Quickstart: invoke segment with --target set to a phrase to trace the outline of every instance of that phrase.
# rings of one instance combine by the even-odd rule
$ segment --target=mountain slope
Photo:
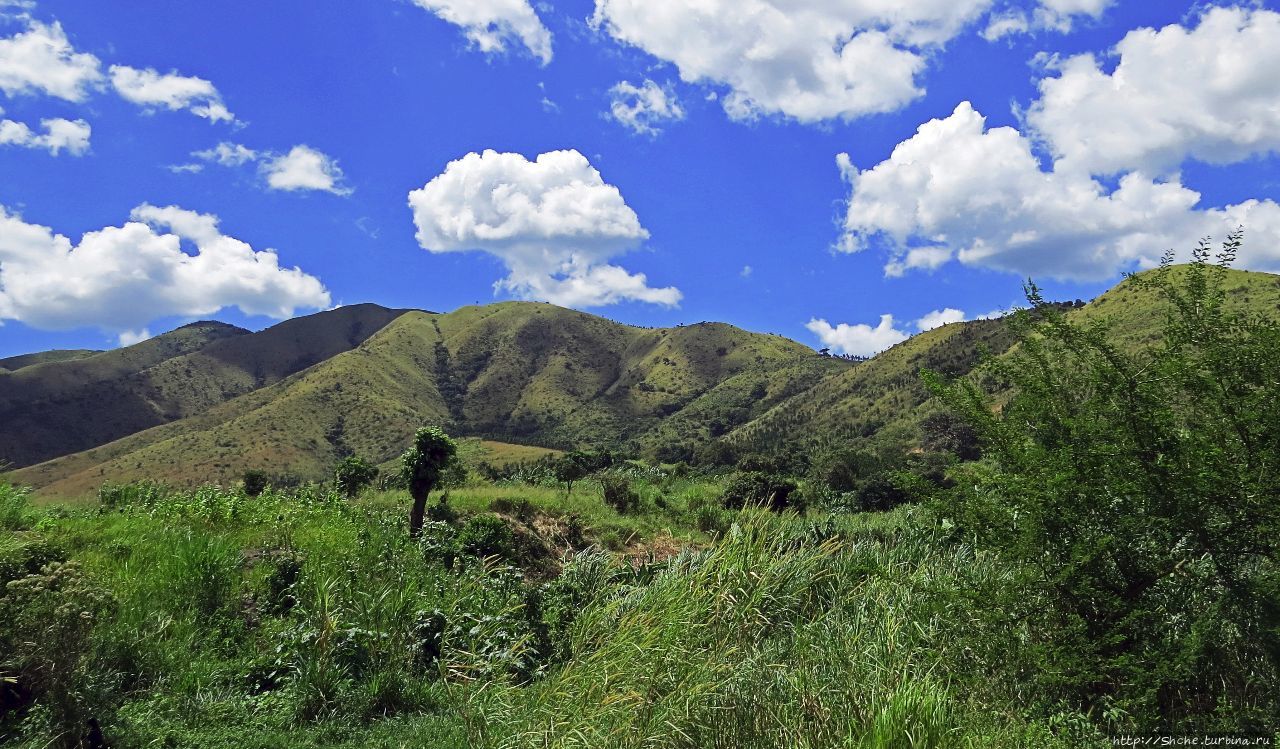
[[[616,444],[652,429],[722,383],[746,372],[767,372],[819,358],[811,349],[781,337],[751,333],[723,324],[703,324],[670,329],[641,329],[543,303],[505,303],[462,309],[443,315],[415,311],[403,314],[354,349],[333,356],[309,368],[178,421],[163,424],[86,451],[18,471],[18,479],[54,494],[78,494],[104,482],[145,476],[177,483],[233,480],[249,466],[308,477],[323,476],[342,455],[356,453],[380,463],[402,452],[415,428],[426,423],[443,424],[453,433],[545,445]]]
[[[74,350],[54,350],[14,356],[0,359],[0,372],[7,371],[11,372],[37,364],[66,361],[86,358],[103,352],[99,350],[78,349]]]
[[[130,347],[59,361],[47,361],[0,374],[0,422],[8,427],[0,432],[0,459],[19,467],[97,446],[150,427],[191,416],[217,404],[279,380],[358,344],[402,312],[372,305],[355,305],[288,321],[256,333],[221,323],[207,322],[192,324]]]

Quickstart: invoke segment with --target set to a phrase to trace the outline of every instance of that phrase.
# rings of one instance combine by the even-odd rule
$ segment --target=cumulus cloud
[[[343,184],[344,174],[336,160],[322,152],[305,145],[294,146],[288,153],[283,154],[267,151],[258,151],[237,143],[221,142],[215,147],[205,150],[193,152],[192,156],[203,161],[227,167],[238,167],[251,163],[256,164],[268,188],[283,191],[323,191],[342,196],[351,194],[354,190]],[[194,164],[175,167],[181,170],[200,171],[187,169]]]
[[[929,312],[916,321],[916,326],[919,331],[924,332],[948,324],[966,321],[966,314],[961,310],[950,307]]]
[[[598,0],[592,22],[615,38],[675,65],[684,81],[725,85],[730,91],[720,101],[733,119],[748,119],[775,113],[807,123],[895,110],[923,94],[915,79],[923,69],[928,50],[949,40],[988,9],[992,0],[926,0],[910,3],[887,3],[876,0],[798,0],[782,7],[772,0],[673,0],[659,4],[645,0]]]
[[[895,327],[894,318],[891,314],[880,315],[879,324],[874,327],[866,324],[851,324],[843,323],[833,326],[824,319],[813,318],[806,324],[806,328],[816,335],[824,346],[835,350],[840,353],[866,357],[876,354],[911,337],[908,333]]]
[[[10,96],[22,94],[43,94],[74,102],[84,101],[92,90],[99,86],[103,79],[98,58],[91,54],[76,52],[59,23],[46,24],[27,18],[27,29],[11,37],[0,40],[0,90]]]
[[[618,123],[638,134],[645,135],[655,135],[660,132],[660,126],[668,122],[682,120],[686,115],[671,86],[660,85],[646,78],[639,86],[623,80],[610,89],[611,100],[610,115]]]
[[[163,107],[173,111],[186,110],[211,122],[232,122],[236,119],[224,104],[219,93],[211,82],[197,77],[184,76],[174,72],[162,74],[153,69],[140,69],[119,65],[112,65],[109,70],[111,83],[116,92],[127,101],[145,107]]]
[[[123,334],[122,342],[142,335],[150,321],[169,316],[207,316],[234,305],[246,314],[285,318],[302,309],[328,308],[331,298],[319,280],[297,268],[282,268],[273,250],[257,251],[241,240],[220,233],[217,218],[173,206],[160,207],[144,204],[135,209],[124,225],[87,232],[77,244],[48,227],[26,222],[18,215],[0,205],[0,320],[17,320],[41,330],[61,330],[92,326]]]
[[[419,6],[448,22],[461,27],[468,40],[484,53],[498,53],[504,51],[510,42],[517,41],[545,65],[552,60],[552,35],[543,24],[527,0],[412,0]]]
[[[421,247],[437,253],[479,250],[492,254],[504,263],[510,274],[495,284],[495,289],[505,289],[518,296],[573,307],[600,306],[630,300],[673,306],[679,303],[682,293],[674,287],[650,288],[646,276],[608,263],[610,259],[639,247],[649,236],[617,188],[606,183],[583,155],[573,150],[544,153],[531,162],[519,154],[488,151],[470,154],[448,164],[443,173],[408,195]]]
[[[1272,201],[1250,200],[1223,208],[1198,209],[1200,195],[1176,181],[1158,181],[1136,172],[1125,174],[1113,190],[1078,170],[1044,170],[1032,152],[1032,142],[1014,127],[986,128],[984,118],[965,101],[949,117],[924,123],[913,137],[899,144],[886,161],[860,172],[845,155],[837,162],[852,187],[839,248],[853,253],[876,243],[889,249],[888,275],[897,275],[912,269],[934,268],[951,261],[1031,275],[1083,280],[1103,280],[1127,269],[1153,266],[1169,248],[1184,248],[1203,235],[1223,236],[1238,226],[1248,227],[1246,246],[1239,258],[1242,267],[1280,271],[1280,207]]]
[[[42,133],[35,132],[27,124],[8,119],[0,119],[0,146],[11,146],[46,150],[56,157],[64,150],[71,155],[80,156],[89,150],[91,130],[90,124],[82,120],[73,121],[62,118],[51,118],[41,120]],[[0,108],[0,116],[4,112]]]
[[[1188,157],[1216,164],[1235,162],[1256,154],[1280,151],[1280,77],[1273,72],[1280,69],[1280,12],[1240,7],[1214,7],[1202,15],[1193,29],[1174,24],[1159,30],[1145,28],[1129,32],[1114,50],[1118,62],[1109,74],[1096,57],[1087,53],[1057,62],[1057,75],[1040,80],[1040,98],[1030,108],[1025,119],[1035,135],[1046,144],[1061,170],[1077,170],[1100,176],[1135,170],[1159,176],[1174,173]]]
[[[296,145],[286,154],[268,158],[261,166],[269,188],[286,191],[315,190],[324,191],[339,195],[349,195],[353,190],[342,185],[344,176],[336,161],[322,152],[303,145]]]

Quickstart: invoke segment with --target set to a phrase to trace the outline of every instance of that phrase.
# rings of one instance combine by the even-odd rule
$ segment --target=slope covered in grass
[[[217,404],[272,383],[357,345],[402,312],[371,305],[357,305],[287,321],[255,334],[223,323],[195,323],[129,347],[67,360],[45,362],[0,375],[0,420],[10,427],[0,434],[0,459],[20,467],[98,446],[144,429],[197,414]]]
[[[344,455],[355,453],[380,464],[404,451],[408,437],[421,424],[442,424],[453,434],[491,438],[501,442],[556,447],[622,443],[649,431],[725,381],[747,372],[765,373],[819,358],[810,349],[781,337],[755,334],[717,323],[666,329],[641,329],[546,304],[505,303],[464,309],[444,315],[413,311],[401,315],[361,344],[271,384],[203,410],[193,416],[148,429],[101,446],[23,469],[19,476],[48,495],[75,496],[104,483],[146,476],[182,485],[233,481],[248,467],[318,479]]]

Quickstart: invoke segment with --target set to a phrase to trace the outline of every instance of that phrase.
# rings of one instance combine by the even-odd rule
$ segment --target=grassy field
[[[117,746],[247,747],[790,746],[920,747],[1081,746],[1098,738],[1083,716],[1057,712],[1022,691],[1024,633],[992,630],[981,615],[982,591],[1003,574],[994,560],[946,539],[923,509],[906,507],[889,514],[801,516],[719,508],[720,480],[633,469],[630,485],[641,500],[624,515],[606,505],[592,481],[581,481],[570,497],[558,486],[476,482],[452,491],[418,543],[405,534],[403,492],[373,492],[350,502],[315,486],[247,498],[240,490],[169,491],[150,484],[104,490],[99,502],[32,508],[21,490],[3,487],[0,578],[23,581],[0,604],[13,627],[4,635],[27,664],[18,683],[40,691],[34,707],[11,690],[0,733],[11,746],[57,746],[93,714]]]

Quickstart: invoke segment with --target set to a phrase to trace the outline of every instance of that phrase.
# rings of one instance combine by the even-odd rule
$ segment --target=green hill
[[[0,460],[20,467],[94,447],[154,426],[181,419],[293,374],[358,344],[402,312],[371,305],[356,305],[291,320],[256,333],[218,322],[194,323],[135,345],[102,353],[42,361],[11,372],[0,372],[0,422],[7,426],[0,433]]]
[[[687,459],[717,440],[736,450],[772,452],[822,441],[872,441],[912,449],[919,444],[919,422],[937,408],[918,375],[922,368],[963,376],[979,362],[984,351],[999,356],[1015,343],[1008,320],[983,320],[951,324],[922,333],[864,362],[827,358],[796,342],[712,322],[667,329],[643,329],[542,303],[513,302],[465,307],[447,314],[396,311],[363,305],[297,319],[256,334],[211,324],[193,326],[129,349],[0,374],[0,384],[48,371],[50,382],[83,395],[69,402],[0,400],[0,414],[21,427],[7,431],[5,449],[15,449],[29,434],[53,444],[63,432],[74,432],[84,446],[18,472],[17,479],[49,494],[76,495],[107,482],[149,477],[180,484],[234,481],[246,467],[310,478],[323,476],[340,457],[354,453],[380,463],[394,458],[421,424],[440,424],[455,435],[554,448],[617,446],[670,460]],[[1063,306],[1080,322],[1107,323],[1121,346],[1145,346],[1160,328],[1166,303],[1126,282],[1083,307]],[[1226,289],[1236,308],[1274,316],[1280,308],[1280,276],[1232,271]],[[92,420],[93,429],[75,432],[94,413],[126,414],[139,422]]]
[[[625,443],[658,428],[664,421],[733,378],[748,373],[768,373],[820,359],[810,348],[778,336],[749,333],[728,325],[707,323],[668,329],[642,329],[543,303],[505,303],[460,309],[448,314],[405,312],[357,346],[274,382],[208,407],[188,417],[157,425],[114,441],[20,470],[17,479],[53,494],[79,494],[104,482],[146,476],[179,484],[235,480],[246,467],[310,477],[323,476],[341,456],[354,453],[382,463],[402,451],[415,428],[425,423],[441,423],[454,434],[553,447]],[[172,365],[178,372],[199,371],[194,361]]]

